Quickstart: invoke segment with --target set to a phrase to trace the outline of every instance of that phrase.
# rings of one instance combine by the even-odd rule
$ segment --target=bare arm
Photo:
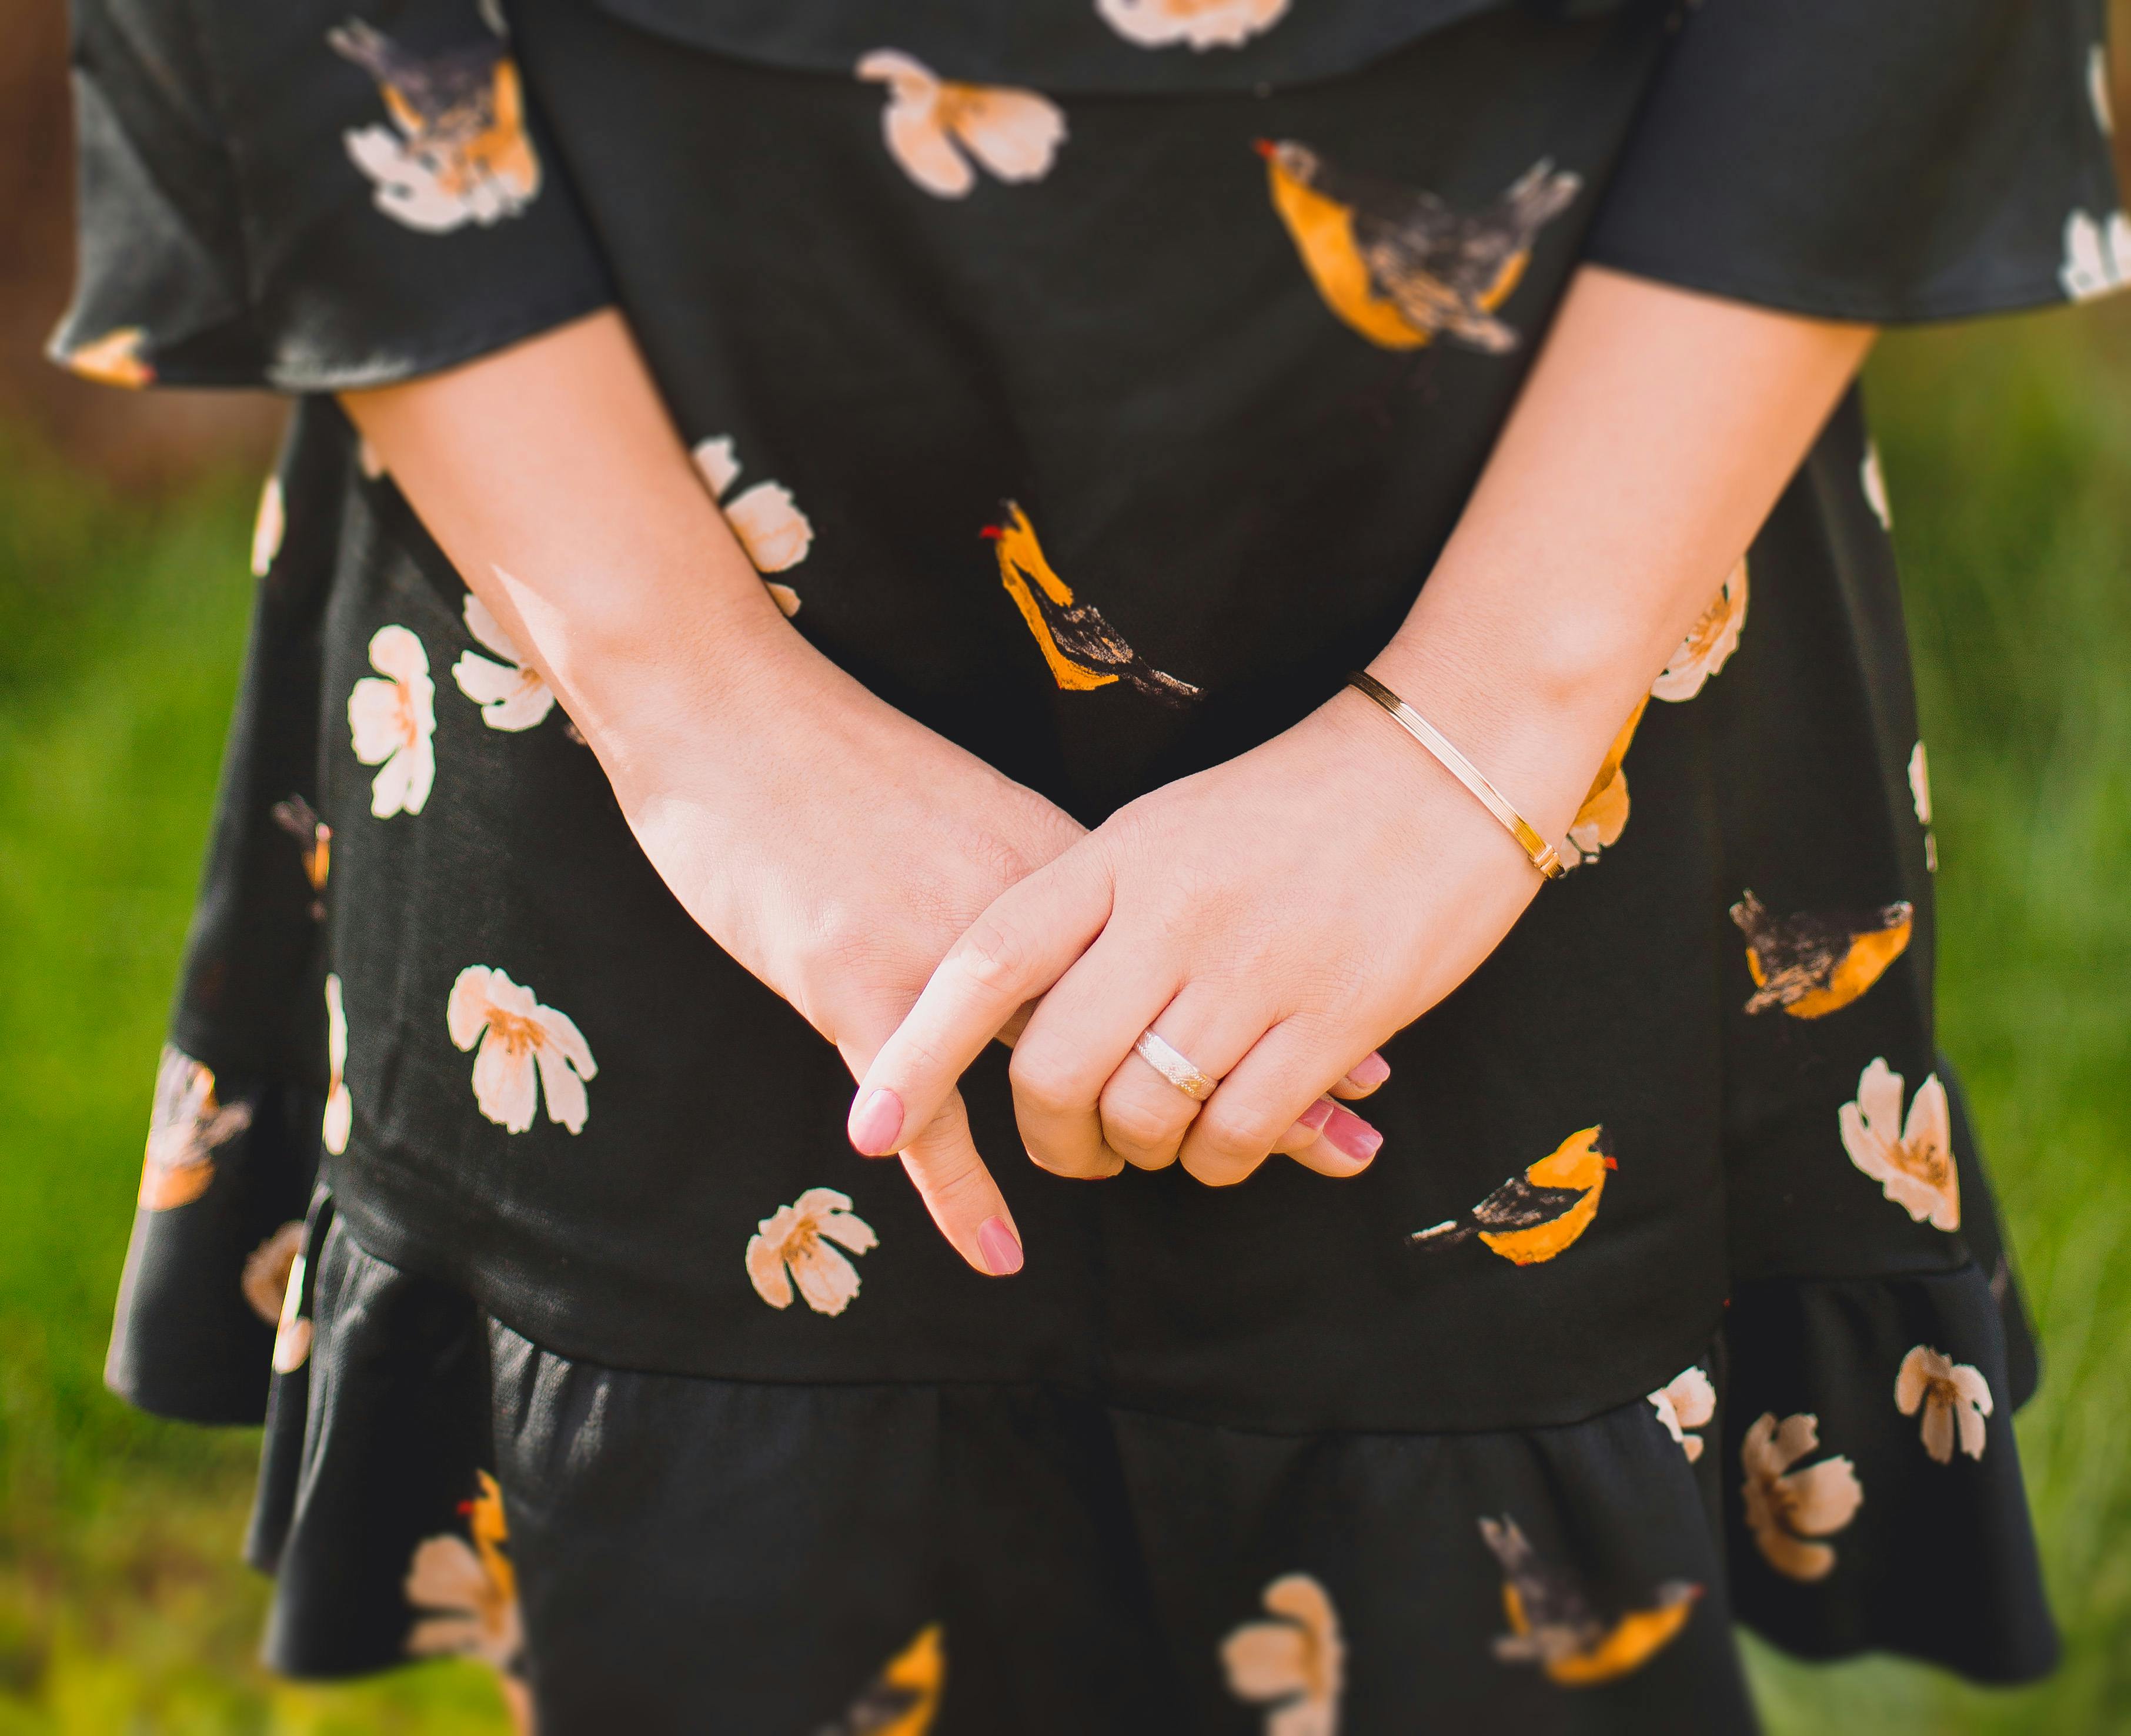
[[[1003,1007],[1042,995],[1012,1066],[1022,1134],[1037,1162],[1070,1174],[1176,1160],[1209,1183],[1239,1180],[1325,1083],[1457,987],[1499,943],[1542,882],[1516,842],[1464,789],[1363,697],[1343,691],[1303,723],[1252,753],[1141,798],[1001,899],[965,935],[864,1077],[857,1102],[884,1090],[921,1126]],[[1586,267],[1578,275],[1465,515],[1400,633],[1371,667],[1487,772],[1545,837],[1563,836],[1612,739],[1753,537],[1870,347],[1870,330],[1795,318]],[[1201,1109],[1129,1052],[1148,1026],[1223,1083]],[[1364,1141],[1349,1155],[1357,1169],[1374,1155]]]

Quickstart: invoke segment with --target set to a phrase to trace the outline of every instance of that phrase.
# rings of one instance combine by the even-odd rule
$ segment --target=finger
[[[1107,930],[1046,994],[1018,1043],[1008,1069],[1019,1129],[1029,1155],[1040,1167],[1066,1176],[1089,1176],[1113,1173],[1133,1155],[1107,1143],[1098,1104],[1109,1082],[1130,1063],[1189,1109],[1196,1106],[1130,1052],[1135,1040],[1171,1002],[1176,986],[1168,974],[1150,971],[1147,960],[1154,949]],[[1149,1128],[1157,1139],[1164,1130]]]
[[[1129,1163],[1142,1169],[1161,1168],[1174,1161],[1185,1132],[1201,1108],[1201,1102],[1176,1085],[1135,1049],[1129,1049],[1101,1089],[1098,1108],[1103,1141]],[[1241,1011],[1233,999],[1217,991],[1188,984],[1142,1031],[1151,1030],[1199,1070],[1218,1080],[1265,1034],[1264,1017]],[[1085,962],[1092,966],[1102,949],[1100,943]]]
[[[972,1141],[964,1102],[956,1092],[903,1148],[901,1160],[926,1207],[944,1236],[969,1264],[986,1275],[1008,1277],[1022,1268],[1023,1250],[1009,1209]]]
[[[1188,1130],[1179,1153],[1185,1170],[1210,1185],[1231,1185],[1254,1170],[1321,1097],[1338,1063],[1324,1061],[1323,1037],[1291,1019],[1273,1028],[1233,1068]],[[1336,1105],[1321,1121],[1316,1138],[1292,1154],[1299,1162],[1326,1175],[1356,1174],[1372,1160],[1382,1141],[1381,1133],[1354,1112]]]
[[[1330,1088],[1330,1095],[1342,1099],[1358,1100],[1372,1094],[1390,1076],[1391,1069],[1379,1051],[1372,1051]]]
[[[903,1148],[912,1130],[927,1126],[954,1091],[960,1074],[1024,1004],[1050,989],[1102,930],[1110,909],[1110,877],[1103,855],[1084,842],[1008,890],[964,933],[942,960],[912,1008],[874,1057],[855,1097],[847,1131],[860,1152],[879,1155]]]

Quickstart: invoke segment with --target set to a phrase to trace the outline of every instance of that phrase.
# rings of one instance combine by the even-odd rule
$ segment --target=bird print
[[[1746,963],[1756,990],[1744,1005],[1746,1013],[1757,1014],[1778,1007],[1792,1017],[1814,1020],[1847,1006],[1865,994],[1910,942],[1914,909],[1908,901],[1897,901],[1870,911],[1838,911],[1797,913],[1779,921],[1749,888],[1730,910],[1731,919],[1746,937]]]
[[[1052,570],[1026,514],[1013,501],[1003,502],[1007,524],[985,528],[981,533],[995,543],[1002,582],[1025,619],[1060,689],[1089,691],[1123,680],[1144,694],[1169,705],[1181,706],[1199,696],[1200,689],[1147,664],[1093,605],[1075,602],[1074,592]]]
[[[322,895],[330,871],[332,828],[319,817],[299,792],[274,804],[270,812],[277,826],[296,841],[305,878],[314,895],[309,909],[314,921],[323,921],[325,912]]]
[[[1659,1585],[1651,1606],[1628,1612],[1609,1623],[1597,1614],[1574,1576],[1543,1562],[1512,1518],[1506,1514],[1499,1521],[1482,1517],[1478,1522],[1484,1540],[1502,1568],[1504,1612],[1511,1633],[1495,1639],[1495,1654],[1501,1661],[1536,1663],[1555,1684],[1571,1687],[1592,1686],[1616,1679],[1637,1669],[1676,1637],[1690,1616],[1703,1588],[1692,1582],[1675,1579]]]
[[[1640,701],[1611,744],[1558,851],[1565,869],[1597,860],[1602,851],[1617,843],[1626,826],[1631,808],[1628,781],[1623,763],[1648,704],[1649,695]]]
[[[816,1736],[925,1736],[932,1728],[944,1685],[946,1667],[942,1629],[937,1623],[924,1628],[852,1704],[842,1718],[820,1729]]]
[[[1520,1266],[1550,1260],[1575,1242],[1590,1226],[1598,1208],[1607,1174],[1618,1167],[1603,1127],[1593,1125],[1569,1136],[1556,1150],[1498,1188],[1465,1215],[1411,1234],[1412,1246],[1430,1251],[1455,1245],[1475,1236],[1494,1252]]]
[[[352,19],[327,33],[333,50],[370,73],[398,133],[377,127],[349,130],[343,140],[351,159],[376,185],[375,203],[382,212],[409,227],[433,233],[451,231],[470,221],[486,226],[524,211],[540,190],[540,166],[524,129],[523,97],[516,65],[500,42],[491,36],[428,56],[416,55],[362,21]]]
[[[1315,285],[1332,311],[1358,334],[1384,348],[1420,348],[1439,334],[1483,352],[1500,354],[1516,348],[1520,335],[1493,315],[1521,280],[1538,231],[1574,200],[1582,179],[1542,158],[1486,209],[1462,213],[1433,193],[1345,173],[1310,146],[1292,141],[1259,141],[1253,146],[1267,163],[1271,198]]]

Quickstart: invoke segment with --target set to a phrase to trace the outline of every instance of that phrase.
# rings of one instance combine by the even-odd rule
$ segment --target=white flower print
[[[267,1324],[275,1324],[282,1314],[290,1270],[302,1251],[305,1226],[299,1219],[284,1222],[247,1256],[239,1283],[243,1294],[252,1312]]]
[[[452,668],[453,679],[462,693],[481,706],[485,724],[492,729],[516,732],[529,729],[544,721],[555,704],[555,696],[537,670],[525,664],[524,658],[486,605],[470,591],[462,602],[462,617],[469,634],[502,661],[496,662],[470,651],[462,653]],[[510,576],[497,568],[497,576],[509,582]]]
[[[1836,1565],[1836,1551],[1822,1540],[1848,1526],[1864,1499],[1864,1493],[1851,1460],[1840,1455],[1794,1471],[1798,1461],[1818,1450],[1817,1418],[1811,1413],[1792,1414],[1779,1423],[1773,1413],[1765,1413],[1748,1428],[1741,1447],[1746,1522],[1764,1557],[1774,1569],[1796,1581],[1812,1581],[1824,1578]]]
[[[780,1310],[791,1305],[794,1288],[813,1312],[831,1316],[840,1314],[857,1294],[861,1284],[857,1270],[838,1248],[862,1255],[879,1245],[875,1231],[852,1212],[850,1197],[829,1188],[813,1188],[761,1222],[746,1246],[745,1265],[750,1282],[763,1301]]]
[[[167,1044],[160,1056],[137,1200],[142,1209],[160,1212],[189,1203],[203,1195],[215,1174],[214,1150],[251,1126],[251,1103],[242,1098],[225,1105],[218,1098],[216,1077],[210,1068]]]
[[[1717,594],[1687,634],[1650,690],[1653,698],[1678,703],[1695,697],[1709,678],[1721,671],[1739,643],[1748,607],[1748,567],[1743,556],[1720,586]]]
[[[731,436],[720,436],[698,442],[692,452],[696,466],[752,563],[764,574],[784,571],[807,559],[814,534],[810,520],[797,509],[788,490],[771,481],[755,485],[728,500],[725,498],[741,471]],[[795,615],[800,606],[799,595],[790,586],[766,579],[764,584],[787,617]]]
[[[2066,295],[2076,302],[2103,295],[2131,285],[2131,219],[2120,211],[2099,218],[2078,209],[2069,215],[2065,227],[2065,259],[2059,278]]]
[[[1920,1436],[1927,1453],[1940,1465],[1951,1462],[1957,1430],[1960,1449],[1972,1458],[1980,1460],[1986,1444],[1985,1420],[1995,1408],[1988,1382],[1975,1365],[1956,1363],[1937,1349],[1919,1343],[1906,1353],[1898,1373],[1894,1402],[1904,1416],[1922,1413]]]
[[[536,1074],[548,1119],[579,1134],[589,1117],[586,1084],[598,1071],[585,1038],[567,1015],[538,1002],[532,988],[518,984],[501,970],[475,964],[459,972],[448,999],[447,1021],[451,1040],[462,1051],[479,1046],[472,1077],[476,1101],[483,1116],[515,1134],[529,1131],[534,1119]]]
[[[1660,1389],[1647,1395],[1659,1420],[1676,1443],[1679,1443],[1688,1462],[1698,1461],[1705,1448],[1702,1436],[1690,1432],[1704,1427],[1713,1418],[1716,1405],[1716,1392],[1707,1375],[1700,1366],[1690,1366]]]
[[[366,479],[374,481],[385,475],[386,467],[381,457],[367,438],[364,438],[358,440],[357,454],[359,469]]]
[[[1917,819],[1926,827],[1924,843],[1925,862],[1927,872],[1936,873],[1937,867],[1935,834],[1932,829],[1932,802],[1925,744],[1919,739],[1914,745],[1908,765],[1908,777]]]
[[[325,979],[324,992],[328,1021],[328,1091],[324,1106],[321,1136],[326,1150],[338,1155],[345,1150],[352,1127],[352,1101],[344,1075],[347,1050],[347,1028],[344,1011],[342,981],[336,973],[329,973]]]
[[[1097,12],[1120,35],[1141,47],[1158,48],[1184,42],[1195,50],[1237,46],[1270,28],[1286,13],[1290,0],[1096,0]]]
[[[381,820],[402,812],[418,815],[429,797],[435,775],[433,686],[425,650],[412,630],[391,624],[378,629],[368,643],[369,661],[379,676],[358,679],[351,692],[347,708],[354,753],[362,763],[381,767],[373,782],[371,813]]]
[[[1884,530],[1891,532],[1891,512],[1880,458],[1875,444],[1868,442],[1860,466],[1860,478],[1861,489],[1867,503]]]
[[[256,516],[250,557],[251,571],[256,577],[265,578],[279,552],[285,529],[284,494],[278,476],[270,476],[263,485]]]
[[[1247,1622],[1233,1629],[1222,1643],[1221,1655],[1230,1692],[1241,1700],[1268,1704],[1264,1736],[1337,1736],[1343,1682],[1344,1647],[1336,1610],[1324,1587],[1310,1575],[1295,1573],[1275,1580],[1263,1589],[1262,1604],[1272,1619]]]
[[[2114,136],[2114,120],[2110,97],[2108,60],[2105,47],[2097,42],[2090,50],[2087,68],[2088,95],[2097,125],[2104,136]]]
[[[1939,1230],[1952,1231],[1960,1226],[1959,1179],[1951,1145],[1949,1105],[1943,1084],[1932,1074],[1917,1089],[1904,1123],[1902,1116],[1904,1076],[1889,1069],[1884,1058],[1875,1058],[1860,1075],[1856,1099],[1841,1107],[1837,1120],[1843,1145],[1856,1168],[1881,1184],[1886,1198],[1905,1208],[1915,1222],[1928,1221]]]
[[[306,1261],[301,1251],[296,1251],[291,1260],[285,1284],[270,1363],[275,1371],[286,1375],[299,1369],[308,1359],[313,1344],[314,1322],[300,1313],[306,1277]]]
[[[942,80],[916,59],[898,50],[881,48],[868,54],[857,63],[856,77],[888,85],[888,100],[883,116],[884,134],[889,153],[916,184],[940,198],[966,197],[977,183],[970,158],[1003,182],[1037,180],[1046,174],[1067,132],[1063,114],[1055,104],[1034,90]]]

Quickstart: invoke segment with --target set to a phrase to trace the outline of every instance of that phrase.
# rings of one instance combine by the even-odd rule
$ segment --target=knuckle
[[[1255,1163],[1268,1154],[1292,1121],[1282,1121],[1257,1105],[1221,1111],[1217,1107],[1201,1115],[1199,1145],[1210,1158]]]
[[[1090,1097],[1070,1058],[1051,1050],[1039,1050],[1025,1042],[1015,1050],[1008,1072],[1017,1103],[1042,1114],[1061,1115],[1087,1106]]]
[[[1183,1129],[1177,1117],[1165,1106],[1156,1104],[1128,1093],[1111,1093],[1103,1098],[1100,1115],[1109,1142],[1122,1153],[1151,1152],[1171,1145]]]
[[[1019,932],[988,915],[978,917],[955,945],[952,955],[956,969],[983,988],[998,992],[1013,992],[1026,979],[1031,964],[1031,949],[1026,938]]]

